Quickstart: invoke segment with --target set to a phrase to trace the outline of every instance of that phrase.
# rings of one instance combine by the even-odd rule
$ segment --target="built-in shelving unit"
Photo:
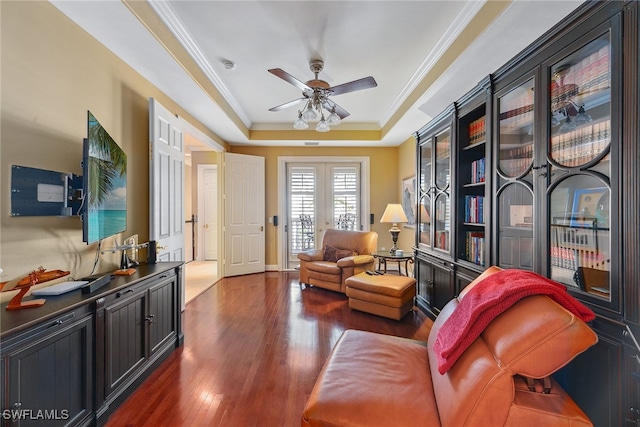
[[[638,67],[640,60],[640,2],[619,2],[587,2],[507,64],[483,80],[449,108],[415,133],[418,152],[417,172],[420,183],[416,252],[417,306],[435,318],[444,305],[490,265],[535,271],[565,285],[570,293],[597,313],[592,325],[601,340],[555,376],[597,426],[640,425],[640,345],[640,269],[637,264],[640,247],[637,213],[640,209],[640,144]]]

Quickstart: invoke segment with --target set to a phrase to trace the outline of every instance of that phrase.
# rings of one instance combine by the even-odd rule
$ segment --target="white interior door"
[[[199,227],[201,227],[202,243],[200,251],[203,255],[201,259],[206,260],[218,260],[218,205],[217,201],[218,195],[218,186],[217,165],[198,165],[198,204]]]
[[[265,163],[263,157],[225,153],[225,225],[224,229],[225,237],[225,276],[231,276],[261,272],[265,272]]]

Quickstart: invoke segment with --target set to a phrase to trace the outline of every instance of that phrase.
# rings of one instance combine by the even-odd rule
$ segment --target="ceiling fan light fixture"
[[[294,128],[298,130],[303,130],[308,128],[308,124],[302,117],[302,113],[300,110],[298,116],[293,125]]]
[[[307,107],[302,115],[302,118],[307,121],[312,121],[317,119],[318,117],[316,112],[313,108],[311,102],[307,102]]]
[[[324,115],[322,115],[321,119],[318,123],[316,127],[316,131],[321,132],[327,132],[330,130],[330,126],[327,123],[324,117]]]
[[[340,117],[336,114],[335,109],[335,107],[333,107],[330,114],[327,119],[327,123],[332,126],[340,125],[341,121]]]

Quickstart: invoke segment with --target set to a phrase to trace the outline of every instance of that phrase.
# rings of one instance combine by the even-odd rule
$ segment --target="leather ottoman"
[[[415,288],[416,280],[410,277],[385,274],[383,275],[369,275],[363,272],[346,279],[346,294],[349,299],[349,308],[397,320],[399,320],[407,314],[413,307],[413,299],[415,295]]]

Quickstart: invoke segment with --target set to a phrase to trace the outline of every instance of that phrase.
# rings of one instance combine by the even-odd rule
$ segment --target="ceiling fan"
[[[298,111],[298,118],[294,123],[294,129],[307,129],[308,121],[320,118],[316,130],[320,132],[330,131],[330,125],[336,125],[351,113],[345,110],[330,99],[330,96],[339,95],[355,91],[376,87],[377,83],[374,78],[370,76],[332,87],[325,81],[318,78],[318,74],[323,70],[324,62],[320,59],[311,59],[309,64],[311,71],[315,74],[315,78],[306,82],[301,81],[279,68],[269,69],[269,72],[302,90],[303,97],[277,106],[269,109],[269,111],[279,111],[299,104],[306,103],[305,107]],[[331,114],[325,119],[323,109]]]

